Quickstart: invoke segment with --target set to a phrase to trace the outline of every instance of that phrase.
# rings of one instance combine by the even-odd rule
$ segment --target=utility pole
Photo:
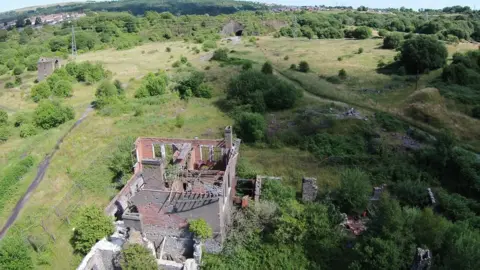
[[[72,57],[75,58],[76,58],[77,54],[77,48],[76,44],[75,33],[74,27],[72,24],[72,42],[71,46],[72,50]]]

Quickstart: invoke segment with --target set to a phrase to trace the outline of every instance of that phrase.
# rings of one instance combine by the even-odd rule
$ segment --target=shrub
[[[347,73],[345,69],[341,69],[341,71],[340,69],[338,75],[341,79],[345,79],[347,77]]]
[[[170,53],[172,51],[170,47],[167,47],[166,50],[166,52]]]
[[[204,219],[200,218],[198,219],[190,220],[189,223],[189,231],[193,233],[196,237],[202,240],[205,240],[210,238],[213,236],[213,232],[211,227],[209,225]]]
[[[0,242],[0,269],[11,270],[30,269],[34,269],[34,265],[29,247],[23,237],[10,235],[8,236]]]
[[[301,61],[298,67],[298,71],[306,73],[310,71],[310,68],[308,62],[304,61]]]
[[[213,91],[212,87],[205,83],[201,83],[203,84],[200,84],[197,90],[193,94],[196,96],[203,98],[210,98],[212,97],[212,93]]]
[[[291,64],[290,69],[291,70],[297,70],[297,65],[295,64]]]
[[[384,29],[380,29],[378,33],[379,36],[381,37],[385,37],[389,34],[388,30]]]
[[[4,110],[0,109],[0,126],[3,125],[7,124],[8,120],[8,113]]]
[[[0,143],[7,141],[11,134],[10,130],[8,126],[4,125],[5,126],[0,126]]]
[[[208,40],[203,43],[202,48],[204,51],[208,51],[212,49],[216,49],[217,47],[217,45],[215,41],[211,40]]]
[[[75,230],[71,242],[73,247],[75,251],[81,254],[87,254],[95,243],[105,237],[111,235],[114,231],[114,227],[111,218],[106,216],[101,209],[94,207],[86,207],[80,210],[80,214],[78,219],[75,225]]]
[[[34,102],[38,102],[43,99],[46,99],[50,97],[52,93],[51,89],[48,83],[44,81],[36,85],[32,88],[31,93],[30,95]]]
[[[24,113],[16,113],[15,116],[14,125],[15,127],[19,127],[24,124],[28,122],[29,121],[29,117]]]
[[[175,119],[175,125],[177,128],[181,128],[183,127],[185,122],[185,117],[184,119],[183,115],[178,114]]]
[[[165,94],[167,90],[168,80],[168,78],[165,72],[161,72],[154,74],[155,73],[150,73],[145,76],[142,82],[142,86],[138,89],[135,95],[136,98],[140,98],[148,96],[157,96]]]
[[[5,84],[5,88],[8,89],[14,88],[15,86],[14,82],[8,82]]]
[[[264,139],[265,134],[266,130],[266,123],[264,118],[261,114],[244,112],[236,120],[234,125],[236,134],[244,141],[248,143],[258,142]]]
[[[25,68],[25,66],[21,65],[17,66],[16,66],[13,71],[13,74],[17,76],[22,74],[24,72]]]
[[[0,63],[0,76],[6,74],[9,70],[5,65],[1,65]]]
[[[276,110],[288,109],[293,107],[297,99],[297,91],[294,91],[294,86],[288,83],[277,83],[274,88],[271,89],[264,94],[264,99],[266,104],[268,108]]]
[[[372,37],[372,32],[371,28],[364,26],[360,26],[355,29],[352,34],[355,39],[367,39],[371,37]]]
[[[38,132],[37,128],[32,124],[25,124],[21,126],[20,131],[20,137],[24,138],[36,135]]]
[[[395,49],[399,47],[404,38],[403,39],[403,35],[396,33],[391,33],[393,34],[388,34],[384,39],[383,44],[383,48],[386,49]]]
[[[72,84],[68,81],[64,80],[60,80],[62,81],[57,82],[54,88],[53,89],[53,93],[55,96],[62,97],[71,97],[72,95],[73,89]]]
[[[357,53],[360,54],[361,54],[365,51],[364,50],[363,48],[359,48]]]
[[[34,121],[35,125],[39,127],[44,129],[48,129],[56,127],[74,118],[74,112],[72,107],[64,106],[57,102],[48,100],[43,100],[35,110],[34,115]]]
[[[480,106],[477,106],[473,108],[472,111],[472,117],[479,119],[480,119]]]
[[[22,83],[22,78],[18,76],[16,76],[15,79],[15,84],[16,86],[20,86]]]
[[[242,70],[251,70],[253,67],[252,63],[250,62],[245,62],[242,66]]]
[[[212,57],[212,60],[221,61],[227,61],[228,59],[228,54],[229,50],[226,48],[222,48],[215,50],[215,51]]]
[[[329,27],[325,28],[320,28],[318,29],[316,34],[319,39],[339,39],[344,38],[344,32],[339,29],[332,27]]]
[[[367,174],[357,169],[347,169],[342,172],[340,189],[338,190],[337,197],[338,203],[342,212],[351,213],[362,213],[366,208],[368,204],[372,188],[369,178]]]
[[[412,74],[423,73],[427,70],[434,70],[443,67],[446,63],[448,52],[444,44],[437,40],[428,36],[420,35],[405,41],[401,47],[400,60],[404,66],[407,73]]]
[[[268,61],[266,62],[265,62],[261,69],[262,73],[267,74],[273,74],[273,68],[272,64]]]
[[[98,82],[107,77],[107,72],[104,68],[102,64],[99,63],[93,64],[87,61],[79,64],[72,62],[67,64],[65,68],[68,74],[73,77],[77,79],[77,81],[82,82],[87,82],[85,83],[90,84]]]
[[[158,267],[156,259],[153,255],[150,250],[142,245],[138,244],[129,244],[124,248],[123,248],[121,252],[120,261],[121,269],[128,270],[154,270],[158,269]]]
[[[180,61],[183,65],[184,64],[188,63],[188,58],[184,56],[182,56],[180,57]]]
[[[181,62],[179,61],[175,61],[172,65],[172,67],[177,68],[181,66]]]
[[[284,57],[284,60],[287,61],[289,60],[289,56],[288,55]]]

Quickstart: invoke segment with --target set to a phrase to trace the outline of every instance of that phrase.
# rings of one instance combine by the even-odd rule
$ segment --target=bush
[[[268,108],[276,110],[280,110],[289,108],[293,107],[297,99],[297,92],[293,90],[293,86],[289,84],[285,83],[278,83],[271,90],[265,93],[264,98],[266,104]]]
[[[394,33],[390,34],[388,34],[384,39],[383,44],[383,48],[386,49],[395,49],[399,47],[400,47],[401,43],[404,39],[402,34]]]
[[[338,76],[342,79],[346,79],[347,77],[347,73],[345,69],[340,69],[342,70],[339,70]]]
[[[289,56],[288,55],[284,57],[284,60],[287,61],[289,60]]]
[[[22,83],[22,78],[18,76],[16,76],[15,79],[15,84],[16,86],[20,86]]]
[[[253,67],[252,63],[250,62],[245,62],[242,66],[242,70],[246,71],[247,70],[251,70]]]
[[[217,45],[215,41],[211,40],[208,40],[203,43],[202,48],[204,51],[208,51],[212,49],[216,49],[217,47]]]
[[[290,69],[291,70],[297,70],[297,65],[295,64],[291,64]]]
[[[13,71],[13,74],[17,76],[23,74],[24,70],[25,70],[25,66],[21,65],[20,66],[16,66]]]
[[[157,96],[165,94],[167,90],[168,82],[168,78],[165,72],[160,72],[156,73],[150,73],[145,76],[142,82],[142,86],[138,89],[135,95],[136,98],[142,98],[148,96]]]
[[[412,74],[423,73],[427,70],[431,71],[445,66],[448,53],[447,49],[443,43],[429,36],[419,35],[404,42],[401,48],[400,59],[401,62],[404,66],[407,73]]]
[[[30,95],[34,102],[38,102],[43,99],[46,99],[50,97],[52,93],[51,89],[48,83],[44,81],[34,86],[31,91]]]
[[[184,119],[183,115],[178,114],[175,119],[175,125],[177,128],[181,128],[183,127],[185,122],[185,117]]]
[[[234,125],[236,134],[244,141],[248,143],[258,142],[263,140],[265,136],[266,128],[267,128],[265,119],[261,114],[255,113],[251,113],[245,112],[240,115],[236,120]]]
[[[6,66],[0,64],[0,76],[6,74],[9,70]]]
[[[355,39],[367,39],[371,37],[372,37],[372,32],[371,28],[365,26],[362,26],[358,27],[354,30],[353,30],[352,34]]]
[[[477,106],[473,108],[472,111],[472,117],[479,119],[480,119],[480,106]]]
[[[388,30],[384,29],[380,29],[378,33],[379,36],[381,37],[385,37],[389,34]]]
[[[205,220],[201,218],[197,219],[191,220],[189,222],[189,231],[193,233],[194,234],[196,238],[198,238],[202,240],[206,240],[212,237],[213,235],[213,230]]]
[[[341,179],[341,184],[339,189],[337,193],[337,197],[338,203],[342,212],[351,213],[362,213],[366,208],[368,204],[372,189],[369,178],[367,174],[357,169],[347,169],[342,172]]]
[[[170,53],[172,51],[170,47],[167,47],[166,50],[167,53]]]
[[[10,89],[15,87],[15,83],[13,82],[8,82],[5,84],[5,88],[8,89]]]
[[[0,109],[0,126],[3,125],[7,124],[8,120],[8,113],[4,110]]]
[[[94,244],[103,238],[111,235],[114,231],[114,227],[111,218],[106,216],[102,210],[98,208],[93,206],[94,207],[86,207],[80,210],[80,214],[78,219],[75,225],[75,230],[71,242],[74,249],[77,252],[84,255],[88,253]]]
[[[339,29],[332,27],[329,27],[325,28],[319,28],[316,33],[318,38],[321,39],[340,39],[344,38],[344,32]]]
[[[173,68],[177,68],[181,66],[181,62],[179,61],[175,61],[172,65]]]
[[[187,64],[188,62],[188,58],[184,56],[181,56],[180,58],[180,62],[183,64]]]
[[[62,81],[57,82],[54,88],[53,89],[53,93],[55,96],[62,97],[70,97],[72,96],[73,88],[72,84],[68,81],[64,80],[60,80]]]
[[[20,131],[20,137],[23,138],[24,138],[36,135],[38,132],[37,128],[32,124],[25,124],[21,126]]]
[[[138,244],[127,244],[126,248],[123,248],[121,252],[120,261],[121,269],[126,270],[157,270],[158,268],[156,259],[153,255],[150,250],[142,245]]]
[[[56,127],[74,118],[74,112],[72,107],[64,106],[57,102],[48,100],[43,100],[35,110],[34,115],[34,121],[35,125],[39,127],[44,129],[48,129]]]
[[[212,60],[221,61],[227,61],[228,59],[228,54],[229,50],[226,48],[222,48],[215,50],[215,51],[212,57]]]
[[[92,84],[98,82],[107,77],[107,72],[101,63],[92,64],[92,63],[87,61],[79,64],[72,62],[67,64],[65,68],[68,74],[73,77],[80,82],[85,82],[88,84]]]
[[[19,127],[24,124],[28,122],[29,121],[29,117],[24,113],[16,113],[15,116],[14,125],[15,127]]]
[[[10,235],[8,236],[0,242],[0,269],[11,270],[30,269],[34,269],[34,265],[29,247],[23,237]]]
[[[196,96],[203,98],[210,98],[212,97],[212,93],[213,91],[212,87],[205,83],[203,83],[199,85],[198,89],[194,92],[192,93]]]
[[[359,48],[357,53],[360,54],[361,54],[365,51],[364,50],[363,48]]]
[[[298,67],[298,71],[306,73],[310,71],[310,68],[308,62],[304,61],[301,61]]]
[[[208,92],[210,92],[210,98],[211,96],[211,87],[209,90],[207,85],[204,84],[205,74],[202,72],[195,71],[190,74],[189,77],[179,82],[177,89],[179,91],[181,98],[187,98],[191,96],[200,97],[204,97],[209,98]],[[205,91],[202,94],[201,91]],[[199,87],[202,86],[202,89]]]
[[[272,64],[268,61],[266,62],[265,62],[261,69],[262,73],[267,74],[273,74],[273,68]]]

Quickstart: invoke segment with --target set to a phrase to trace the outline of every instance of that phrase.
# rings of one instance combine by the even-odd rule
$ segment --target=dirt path
[[[46,156],[43,161],[39,164],[37,173],[33,181],[28,188],[26,192],[20,199],[17,203],[15,207],[12,211],[7,221],[3,227],[0,232],[0,239],[2,239],[10,227],[13,225],[24,206],[33,192],[37,187],[43,179],[46,172],[55,153],[59,150],[61,145],[64,140],[70,133],[74,129],[86,119],[88,115],[94,108],[90,105],[84,112],[80,119],[76,121],[72,127],[58,140],[54,148],[51,153]]]

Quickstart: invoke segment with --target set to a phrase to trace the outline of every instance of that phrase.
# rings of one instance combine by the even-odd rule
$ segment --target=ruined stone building
[[[135,174],[122,190],[112,201],[106,209],[107,214],[114,216],[123,221],[129,231],[138,231],[152,243],[155,248],[157,259],[164,261],[173,261],[180,263],[193,256],[193,249],[194,245],[193,236],[188,230],[188,221],[191,219],[204,218],[213,230],[213,239],[205,241],[204,246],[206,252],[220,252],[222,244],[226,237],[227,227],[230,222],[236,183],[236,165],[239,153],[240,140],[233,140],[232,127],[226,127],[224,139],[214,140],[189,139],[147,138],[138,138],[135,143],[135,153],[137,162],[134,167]]]
[[[38,71],[38,75],[37,79],[39,82],[43,80],[54,72],[54,71],[62,66],[62,62],[60,58],[47,58],[41,57],[43,58],[40,58],[37,64]]]

